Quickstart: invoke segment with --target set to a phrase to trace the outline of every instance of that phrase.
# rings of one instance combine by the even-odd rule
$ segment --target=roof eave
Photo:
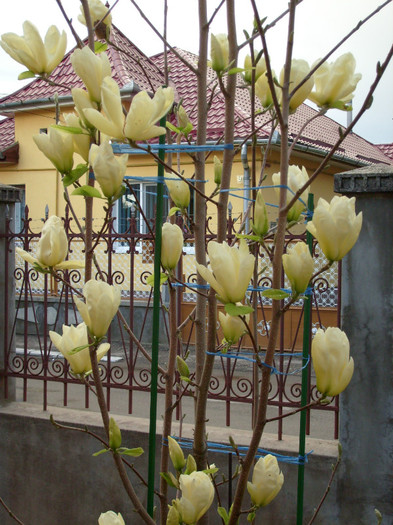
[[[0,167],[9,166],[17,164],[19,160],[19,144],[20,143],[16,142],[9,146],[4,149],[0,151]]]

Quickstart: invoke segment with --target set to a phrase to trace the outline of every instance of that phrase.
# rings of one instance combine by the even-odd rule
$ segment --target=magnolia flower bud
[[[286,200],[287,204],[291,201],[294,195],[308,180],[308,174],[304,166],[300,170],[299,166],[291,165],[288,168],[288,178],[287,185],[292,191],[287,190]],[[288,212],[287,219],[288,222],[297,222],[299,219],[302,212],[306,207],[309,192],[309,188],[308,186],[300,196],[301,201],[298,199]],[[281,185],[280,172],[279,172],[272,175],[273,183],[277,186]],[[280,192],[280,188],[274,188],[278,196]]]
[[[85,85],[92,101],[97,102],[101,102],[101,86],[104,78],[111,75],[111,68],[108,57],[105,52],[96,55],[89,47],[85,46],[81,49],[76,49],[71,56],[71,63],[75,72],[81,79]]]
[[[92,368],[88,344],[88,337],[86,324],[83,322],[76,326],[71,326],[63,325],[63,334],[62,336],[53,331],[48,332],[52,342],[68,362],[74,375],[90,373]],[[100,361],[108,351],[111,346],[107,343],[102,343],[97,350],[97,361]],[[76,353],[72,353],[73,350],[81,347],[85,347]]]
[[[86,128],[91,129],[95,126],[91,124],[86,117],[84,111],[86,109],[97,109],[97,104],[91,100],[87,91],[81,88],[73,88],[71,91],[75,107],[81,121]]]
[[[229,344],[233,344],[237,343],[241,336],[245,334],[247,330],[246,326],[243,321],[239,316],[232,316],[219,311],[219,320],[224,336],[226,340]],[[250,317],[248,313],[245,317],[246,322],[248,323]]]
[[[190,189],[188,184],[184,181],[180,179],[173,180],[165,178],[165,183],[168,189],[171,198],[175,205],[180,208],[184,209],[188,207],[190,200]]]
[[[273,103],[273,98],[268,81],[266,74],[262,74],[258,79],[255,84],[255,92],[260,101],[263,108],[269,108]],[[274,70],[272,74],[274,78]]]
[[[291,65],[291,69],[289,83],[289,95],[294,90],[301,81],[309,74],[310,70],[309,64],[305,60],[293,59]],[[289,108],[291,112],[294,112],[298,106],[302,104],[309,95],[313,87],[314,83],[313,77],[312,76],[294,93],[289,102]],[[280,85],[282,85],[284,81],[284,67],[280,74]]]
[[[177,369],[181,376],[186,377],[188,378],[190,374],[189,368],[187,364],[184,359],[183,360],[180,356],[176,356]]]
[[[106,512],[101,514],[98,521],[98,525],[125,525],[124,519],[120,513],[116,514],[116,513],[112,511],[108,511]]]
[[[25,260],[31,264],[37,264],[43,268],[52,267],[56,269],[71,269],[84,268],[84,261],[74,260],[65,261],[68,251],[68,243],[67,236],[64,229],[63,223],[59,217],[55,216],[51,216],[44,224],[37,247],[36,258],[29,253],[17,247],[16,252]]]
[[[82,133],[77,134],[75,133],[71,134],[73,142],[73,150],[77,153],[82,157],[85,162],[88,162],[90,147],[90,136],[87,132],[83,132],[82,128],[80,126],[80,120],[75,113],[68,113],[63,115],[66,126],[81,129]]]
[[[307,229],[317,240],[321,249],[326,257],[330,261],[339,261],[350,251],[358,238],[362,224],[362,211],[356,216],[355,207],[355,197],[334,196],[330,204],[322,198],[320,198],[314,212],[312,221],[308,222]]]
[[[177,113],[177,122],[179,127],[183,129],[187,127],[191,123],[186,111],[182,105],[181,104],[178,108]]]
[[[211,59],[211,66],[213,70],[217,72],[221,72],[225,70],[228,66],[229,62],[229,45],[228,36],[225,34],[216,34],[218,35],[211,34],[211,49],[210,53]]]
[[[177,441],[170,436],[168,436],[168,440],[169,454],[173,465],[176,471],[180,471],[183,469],[186,463],[183,452]]]
[[[196,462],[194,458],[190,453],[187,458],[185,473],[186,474],[190,474],[195,471],[197,471],[197,467]]]
[[[124,133],[127,138],[132,141],[142,141],[150,139],[166,133],[166,128],[155,125],[159,120],[166,115],[172,106],[174,99],[174,92],[172,87],[160,88],[155,92],[153,99],[144,91],[137,93],[132,100],[129,112],[126,118]]]
[[[334,63],[328,63],[324,62],[314,73],[315,85],[315,91],[309,94],[308,98],[314,102],[320,107],[336,108],[344,110],[350,109],[349,103],[354,97],[354,91],[362,75],[358,73],[355,74],[356,61],[352,53],[346,53],[338,58]]]
[[[212,271],[200,264],[197,264],[197,271],[216,291],[219,300],[225,304],[241,302],[243,300],[253,273],[255,257],[250,253],[245,239],[241,239],[238,247],[235,246],[231,247],[225,242],[221,244],[211,240],[208,245],[208,253],[210,260]]]
[[[252,68],[253,70],[251,55],[246,55],[244,63],[244,79],[248,84],[252,84]],[[266,62],[264,56],[261,56],[254,67],[255,71],[255,80],[256,82],[266,70]]]
[[[111,144],[106,141],[99,146],[94,144],[91,146],[89,160],[94,172],[95,177],[99,184],[105,197],[109,199],[118,194],[123,182],[123,178],[127,168],[128,154],[124,154],[119,156],[115,156]]]
[[[263,198],[262,189],[259,189],[257,193],[254,209],[254,214],[252,223],[251,227],[254,233],[260,237],[263,237],[268,232],[269,228],[269,222],[267,213],[267,209]]]
[[[108,76],[103,79],[101,89],[101,96],[102,106],[105,116],[94,108],[86,108],[84,111],[84,116],[91,124],[109,137],[124,141],[124,128],[125,118],[121,101],[120,92],[117,82],[112,78]]]
[[[299,294],[304,293],[312,276],[314,268],[314,262],[308,246],[303,242],[298,242],[288,250],[288,253],[283,255],[282,260],[285,273],[291,284],[291,287],[294,293]]]
[[[217,156],[214,156],[214,181],[217,186],[219,186],[221,185],[222,173],[222,164],[220,160],[219,160]]]
[[[166,525],[179,525],[180,521],[180,517],[178,512],[176,508],[173,506],[168,505],[169,510],[167,516]]]
[[[348,385],[352,377],[354,369],[354,362],[352,357],[349,357],[349,342],[345,333],[337,327],[329,327],[325,331],[318,329],[316,334],[313,339],[312,343],[311,354],[317,382],[317,390],[324,396],[328,396],[332,397],[341,393]]]
[[[73,155],[74,151],[73,146],[73,139],[71,134],[62,132],[55,128],[49,128],[48,134],[44,133],[33,135],[33,139],[39,149],[52,163],[61,174],[66,174],[70,172],[73,166]]]
[[[285,478],[279,468],[277,460],[275,456],[269,454],[264,457],[259,458],[254,467],[252,478],[252,482],[247,482],[247,489],[251,497],[253,504],[258,507],[262,507],[267,505],[276,497],[282,486]]]
[[[168,222],[163,224],[162,231],[161,263],[166,270],[171,271],[177,266],[183,250],[183,233],[181,229],[178,225],[169,223]]]
[[[79,298],[75,298],[75,303],[82,318],[88,327],[91,335],[99,339],[103,337],[107,332],[111,322],[119,307],[121,298],[120,290],[102,281],[90,280],[84,284],[83,292],[86,302],[82,302]]]
[[[182,522],[187,525],[194,525],[207,511],[213,502],[214,496],[214,488],[210,476],[201,471],[197,471],[187,475],[181,475],[179,480],[182,493],[181,499],[174,500],[174,504],[180,515]]]
[[[109,423],[109,446],[112,450],[116,450],[117,449],[121,446],[122,440],[121,433],[120,429],[114,419],[111,416]]]
[[[24,36],[19,36],[14,33],[6,33],[2,35],[0,43],[1,47],[15,60],[24,65],[33,73],[39,75],[46,75],[50,74],[63,58],[66,50],[67,38],[64,31],[60,34],[56,26],[52,25],[47,31],[44,43],[36,27],[30,21],[25,21],[23,25]]]

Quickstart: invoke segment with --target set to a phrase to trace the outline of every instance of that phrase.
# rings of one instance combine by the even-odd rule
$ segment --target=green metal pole
[[[157,388],[158,366],[160,311],[160,288],[161,258],[162,225],[163,207],[163,190],[164,168],[163,164],[159,163],[158,168],[157,196],[156,209],[155,232],[154,263],[154,286],[153,309],[152,359],[151,364],[151,386],[150,409],[149,434],[148,482],[147,511],[153,518],[154,506],[155,466],[156,452],[156,431],[157,409]],[[159,158],[164,161],[165,155],[165,150],[159,149]],[[160,144],[165,144],[165,135],[161,135],[159,139]],[[160,122],[161,127],[165,127],[165,116]]]
[[[312,312],[312,298],[310,297],[304,304],[303,335],[302,368],[302,379],[301,402],[301,406],[307,405],[308,381],[308,366],[305,366],[310,354],[310,336]],[[302,525],[303,521],[304,493],[304,473],[305,465],[301,461],[298,466],[297,508],[297,525]],[[307,414],[305,409],[300,414],[299,447],[299,458],[304,458],[305,454],[306,432],[306,420]],[[306,241],[312,255],[313,237],[307,230]],[[312,212],[314,208],[314,196],[310,192],[308,199],[308,210]]]

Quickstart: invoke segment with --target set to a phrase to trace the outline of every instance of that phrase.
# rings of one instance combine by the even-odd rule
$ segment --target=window
[[[11,226],[12,230],[17,233],[21,232],[23,228],[23,221],[25,209],[25,186],[16,185],[14,186],[20,190],[20,202],[15,202],[14,217],[14,222]]]

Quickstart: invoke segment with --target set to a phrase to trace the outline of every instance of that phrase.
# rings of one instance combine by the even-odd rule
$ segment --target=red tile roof
[[[0,152],[2,151],[11,145],[15,143],[15,133],[14,118],[6,118],[0,121]]]
[[[392,159],[393,159],[393,143],[389,143],[387,144],[377,144],[377,147],[387,156]]]
[[[197,93],[196,79],[194,73],[171,51],[168,55],[168,62],[171,78],[176,87],[178,96],[183,99],[183,105],[187,112],[191,121],[196,125],[197,119],[196,111]],[[298,145],[303,148],[310,148],[323,154],[327,152],[339,137],[339,124],[327,116],[320,116],[310,122],[301,135]],[[349,160],[366,164],[393,164],[392,159],[388,158],[380,149],[355,133],[351,133],[343,142],[335,155],[336,159]],[[225,115],[224,108],[224,97],[218,89],[214,90],[215,80],[215,74],[209,67],[208,74],[208,100],[213,95],[213,102],[207,116],[208,140],[216,141],[223,136]],[[249,93],[239,74],[239,79],[235,104],[235,139],[242,140],[251,133],[251,125],[249,117],[251,110]],[[305,122],[315,116],[319,112],[303,103],[294,114],[290,116],[289,123],[290,136],[294,138],[300,131]],[[196,67],[197,61],[197,56],[181,49],[174,48],[178,54]],[[258,132],[258,138],[263,139],[268,137],[270,130],[270,123]],[[150,58],[163,70],[164,62],[163,53]],[[265,114],[256,117],[256,127],[268,122],[269,116]]]

